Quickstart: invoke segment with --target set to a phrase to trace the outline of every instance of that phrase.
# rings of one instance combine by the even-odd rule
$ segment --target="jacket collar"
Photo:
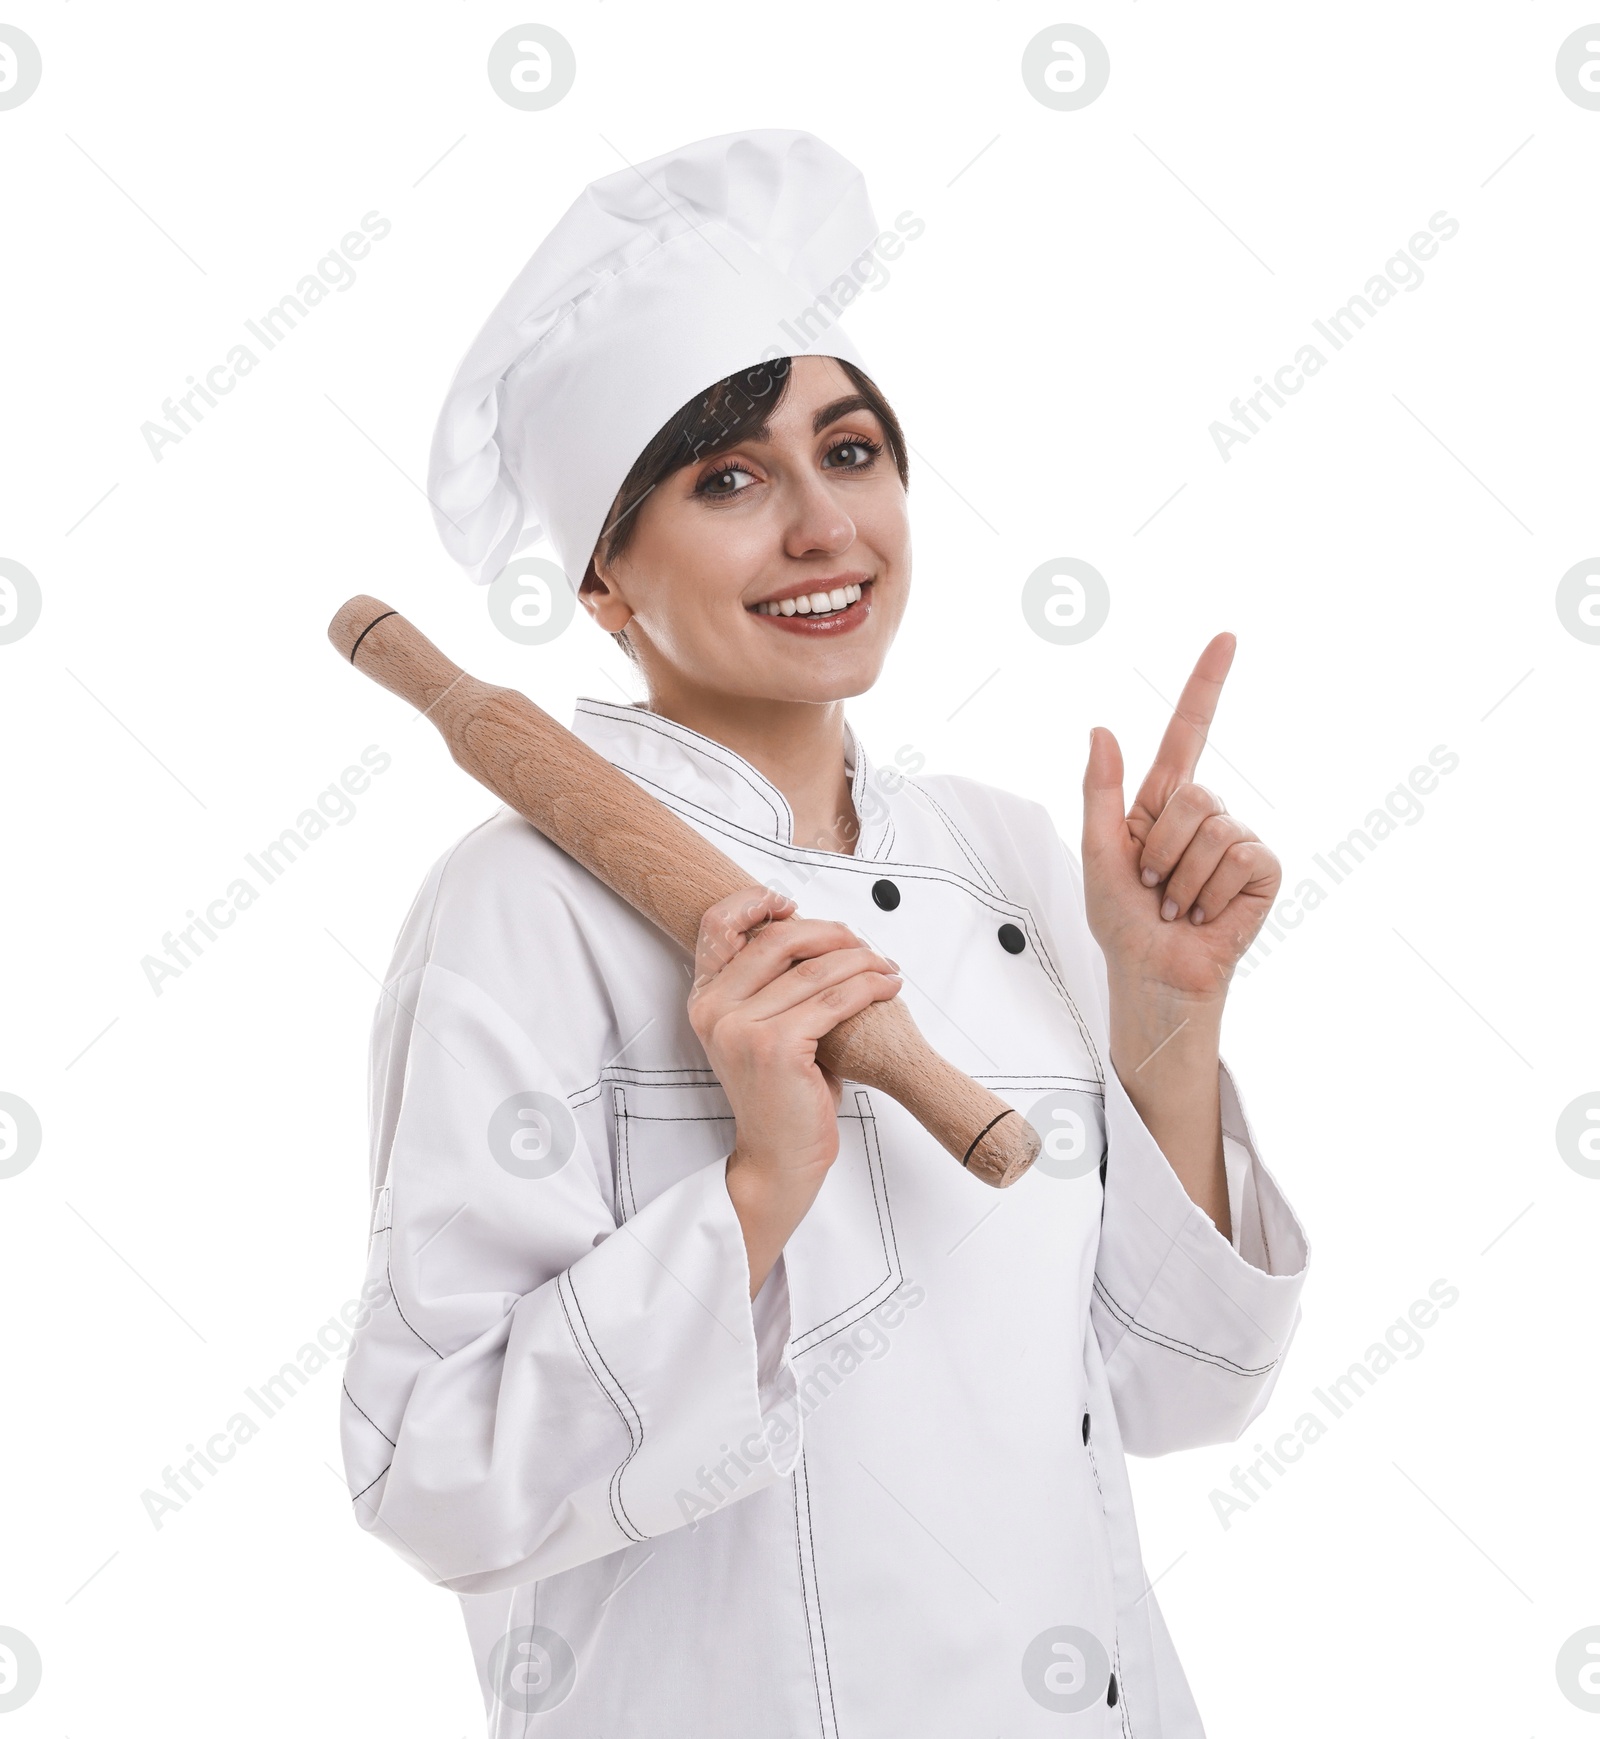
[[[581,740],[643,785],[675,811],[692,821],[697,814],[713,816],[765,841],[795,849],[793,814],[783,793],[743,757],[713,739],[643,708],[583,697],[577,700],[572,730]],[[852,799],[861,828],[857,857],[882,857],[893,836],[889,804],[853,726],[845,720],[846,769],[851,779]],[[818,851],[825,858],[838,854]]]

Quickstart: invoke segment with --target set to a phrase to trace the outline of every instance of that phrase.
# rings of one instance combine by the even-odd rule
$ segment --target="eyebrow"
[[[822,407],[814,413],[812,421],[814,435],[819,433],[833,422],[853,412],[864,410],[871,412],[872,408],[866,397],[858,393],[840,399]]]

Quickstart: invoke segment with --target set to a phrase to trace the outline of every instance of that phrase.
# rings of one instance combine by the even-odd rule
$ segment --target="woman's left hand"
[[[1113,982],[1142,1001],[1189,1004],[1223,1001],[1234,966],[1249,948],[1277,895],[1282,873],[1277,859],[1253,832],[1227,813],[1219,796],[1192,780],[1237,643],[1231,634],[1220,634],[1207,645],[1186,685],[1148,773],[1129,810],[1124,811],[1122,755],[1114,735],[1100,726],[1094,730],[1084,779],[1083,862],[1087,916]]]

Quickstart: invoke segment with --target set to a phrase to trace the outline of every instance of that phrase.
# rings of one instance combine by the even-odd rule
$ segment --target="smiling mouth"
[[[746,607],[750,613],[789,631],[812,635],[844,632],[864,621],[870,610],[873,581],[868,580],[831,587],[820,587],[810,592],[762,602]]]

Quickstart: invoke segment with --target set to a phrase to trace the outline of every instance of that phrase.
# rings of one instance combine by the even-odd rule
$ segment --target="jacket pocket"
[[[893,1293],[903,1280],[877,1124],[866,1089],[847,1085],[839,1111],[840,1152],[813,1204],[783,1252],[793,1321],[792,1350],[799,1354],[849,1328]],[[709,1071],[682,1070],[667,1078],[644,1079],[642,1070],[610,1081],[614,1206],[619,1223],[635,1215],[660,1192],[707,1165],[723,1161],[732,1149],[736,1127],[725,1093]]]
[[[712,1163],[726,1159],[734,1143],[735,1122],[726,1096],[711,1070],[673,1070],[669,1079],[643,1079],[641,1070],[611,1081],[613,1187],[616,1217],[620,1223],[632,1217],[665,1189]]]
[[[876,1119],[868,1090],[847,1084],[839,1112],[840,1146],[838,1155],[812,1207],[786,1245],[785,1261],[794,1325],[792,1349],[797,1355],[846,1330],[895,1292],[903,1279]]]

